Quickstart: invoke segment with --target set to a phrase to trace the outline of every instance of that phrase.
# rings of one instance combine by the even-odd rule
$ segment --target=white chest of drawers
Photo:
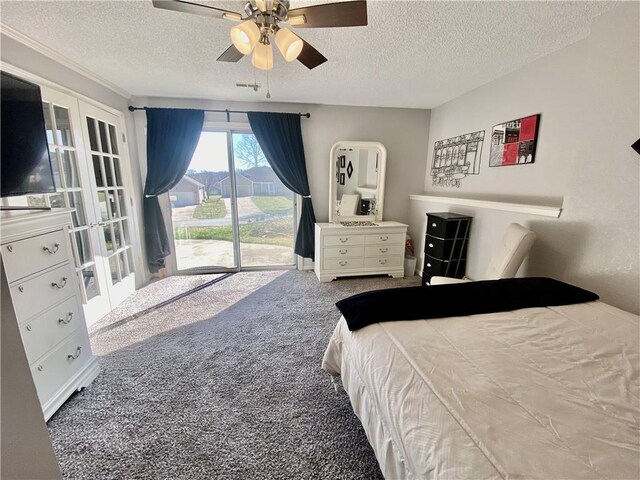
[[[314,268],[316,275],[321,282],[328,282],[339,277],[388,274],[395,278],[404,277],[404,256],[407,225],[391,221],[377,222],[377,226],[345,226],[341,224],[329,223],[317,223],[315,227],[315,257]]]
[[[21,212],[12,216],[3,215],[0,221],[0,250],[10,292],[10,298],[2,298],[2,302],[11,301],[14,307],[24,347],[45,419],[49,419],[74,391],[88,386],[99,373],[99,366],[92,354],[85,322],[69,238],[71,219],[69,211],[62,210],[47,212]]]

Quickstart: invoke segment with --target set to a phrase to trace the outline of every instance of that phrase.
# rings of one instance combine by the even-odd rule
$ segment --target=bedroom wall
[[[640,157],[629,147],[640,135],[639,17],[640,4],[630,1],[596,19],[587,38],[524,67],[432,110],[424,190],[426,194],[563,206],[562,215],[556,219],[415,202],[411,206],[412,229],[416,235],[424,235],[424,211],[454,211],[476,215],[472,229],[468,274],[472,277],[481,275],[488,261],[487,253],[493,249],[509,221],[519,221],[536,231],[538,239],[530,257],[528,269],[521,273],[553,276],[595,291],[607,302],[637,313],[640,309],[639,251]],[[480,175],[463,178],[460,188],[432,187],[429,175],[434,141],[477,130],[486,130]],[[535,163],[530,165],[488,168],[491,129],[495,124],[535,113],[542,113]]]
[[[338,140],[380,141],[388,150],[384,214],[384,218],[404,222],[408,221],[409,200],[406,193],[422,191],[425,172],[425,153],[427,149],[430,114],[429,110],[334,106],[269,102],[244,103],[240,102],[220,102],[201,100],[154,98],[139,98],[134,102],[138,106],[170,107],[295,112],[310,112],[311,118],[301,118],[308,175],[316,219],[320,222],[328,220],[329,204],[329,151]],[[146,171],[146,156],[144,151],[146,118],[144,112],[134,112],[138,138],[140,167],[144,179]]]
[[[30,73],[122,112],[124,111],[125,129],[130,161],[133,187],[132,195],[138,220],[142,218],[142,180],[140,174],[139,163],[136,157],[137,153],[136,137],[133,119],[127,109],[129,102],[127,97],[108,88],[18,41],[2,33],[0,37],[0,57],[1,61]],[[144,251],[138,251],[136,266],[136,282],[138,287],[146,283],[149,277],[146,267],[143,268]],[[139,238],[143,238],[143,231],[140,222],[137,226]],[[140,245],[139,250],[143,250],[145,245]]]

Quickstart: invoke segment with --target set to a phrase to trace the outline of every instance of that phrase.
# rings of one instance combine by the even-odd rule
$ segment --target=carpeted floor
[[[339,316],[334,302],[355,293],[373,289],[417,285],[419,279],[362,278],[341,280],[321,285],[311,271],[241,272],[162,308],[114,327],[93,329],[92,346],[103,370],[90,387],[74,395],[47,423],[63,475],[68,479],[340,479],[372,479],[381,477],[374,455],[343,391],[336,395],[327,375],[320,369],[322,355]]]

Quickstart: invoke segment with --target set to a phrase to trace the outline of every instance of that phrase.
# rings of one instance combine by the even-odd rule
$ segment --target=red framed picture
[[[489,167],[528,164],[534,163],[535,159],[536,146],[539,126],[540,122],[540,114],[536,114],[507,122],[494,126],[492,130],[490,156],[489,163]]]

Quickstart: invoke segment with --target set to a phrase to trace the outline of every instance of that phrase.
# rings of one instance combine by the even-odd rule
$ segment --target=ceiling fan
[[[328,60],[320,52],[289,29],[278,26],[282,22],[298,28],[367,26],[367,0],[361,0],[324,4],[293,9],[289,9],[290,0],[249,0],[244,7],[245,16],[240,13],[183,0],[152,0],[154,7],[169,10],[231,20],[241,23],[231,28],[230,35],[233,44],[218,57],[216,61],[229,62],[237,62],[245,55],[252,54],[252,64],[258,69],[269,70],[273,68],[273,53],[271,44],[273,40],[287,62],[291,62],[296,59],[310,69],[317,67]]]

